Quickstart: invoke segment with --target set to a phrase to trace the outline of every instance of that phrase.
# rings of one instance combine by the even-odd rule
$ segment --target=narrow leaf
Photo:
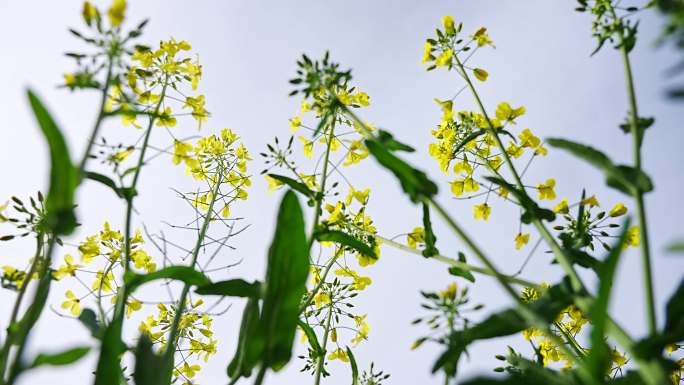
[[[315,238],[320,242],[333,242],[352,248],[360,253],[373,259],[377,259],[378,257],[374,250],[369,246],[363,242],[341,231],[324,229],[315,233]]]
[[[129,293],[133,293],[140,285],[156,280],[163,279],[167,279],[178,280],[190,285],[199,286],[203,286],[211,284],[211,281],[202,273],[189,266],[171,266],[146,274],[138,274],[129,272],[124,275],[124,279]]]
[[[284,176],[276,174],[268,174],[268,176],[283,183],[287,185],[294,190],[301,193],[309,198],[313,198],[316,194],[311,190],[304,184],[291,178]]]
[[[90,347],[77,347],[56,353],[42,353],[37,356],[30,367],[33,368],[44,365],[59,366],[67,365],[76,362],[89,353],[91,349]]]
[[[231,280],[221,281],[198,287],[195,291],[197,294],[204,295],[215,295],[237,297],[247,297],[260,298],[261,283],[257,281],[250,283],[241,279],[233,279]]]
[[[74,209],[74,192],[77,185],[79,176],[71,161],[67,144],[59,128],[38,97],[32,91],[28,90],[28,98],[36,119],[48,144],[51,162],[50,173],[50,184],[46,200],[47,220],[48,224],[56,234],[71,234],[77,225]]]

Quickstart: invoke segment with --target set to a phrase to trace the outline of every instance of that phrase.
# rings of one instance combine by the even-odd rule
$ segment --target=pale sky
[[[487,0],[266,1],[129,1],[129,26],[146,17],[152,17],[142,41],[152,45],[171,36],[190,41],[205,67],[201,88],[212,116],[201,135],[229,127],[239,134],[255,156],[274,136],[289,137],[287,120],[298,110],[298,99],[287,97],[297,58],[304,52],[315,58],[327,51],[346,68],[353,68],[354,82],[371,96],[371,106],[360,115],[419,149],[408,158],[427,172],[441,186],[440,200],[505,272],[515,272],[526,254],[512,249],[517,226],[515,210],[497,205],[489,222],[473,222],[470,203],[451,199],[446,178],[427,152],[431,128],[439,122],[441,112],[432,98],[450,98],[463,84],[452,74],[424,71],[420,64],[424,39],[433,34],[443,15],[452,14],[470,32],[486,25],[498,48],[479,52],[472,62],[491,73],[488,82],[478,84],[484,102],[492,112],[501,100],[528,108],[518,127],[529,127],[542,137],[560,136],[594,145],[622,163],[631,161],[630,138],[617,129],[628,111],[623,72],[618,52],[608,48],[590,58],[595,43],[590,34],[591,17],[573,12],[575,1]],[[84,46],[67,32],[67,27],[81,27],[80,1],[40,1],[0,2],[0,30],[5,54],[0,64],[0,125],[4,133],[0,146],[0,162],[3,166],[0,202],[12,195],[23,197],[47,186],[47,151],[24,97],[25,86],[34,87],[59,121],[75,154],[80,154],[93,121],[97,99],[94,94],[72,93],[56,87],[63,73],[74,69],[62,52],[82,50]],[[643,15],[637,48],[632,56],[641,114],[656,117],[656,124],[648,130],[644,148],[644,168],[654,178],[656,190],[646,198],[651,229],[656,290],[660,310],[682,275],[684,262],[662,251],[668,242],[683,235],[681,195],[684,133],[681,129],[682,105],[665,100],[666,69],[676,62],[676,53],[653,47],[663,21],[650,12]],[[421,312],[419,290],[441,290],[452,281],[444,265],[384,247],[379,263],[362,271],[374,280],[358,299],[357,312],[369,314],[370,337],[355,353],[362,369],[372,362],[391,374],[393,384],[442,383],[428,372],[439,350],[432,345],[413,352],[408,346],[426,330],[409,325]],[[271,238],[279,194],[268,195],[264,178],[255,176],[249,199],[234,210],[251,227],[236,239],[227,259],[241,262],[228,277],[262,278],[266,251]],[[345,173],[357,186],[372,188],[369,214],[375,218],[380,234],[390,237],[420,226],[420,212],[402,194],[396,181],[371,159]],[[155,231],[167,229],[162,222],[186,222],[189,215],[169,188],[189,185],[187,178],[166,159],[145,168],[137,205],[146,225]],[[602,175],[585,164],[553,149],[548,157],[533,164],[528,178],[539,181],[556,177],[558,196],[576,199],[583,187],[596,194],[606,210],[620,200],[633,207],[626,197],[604,187]],[[612,311],[627,330],[637,334],[645,332],[639,255],[631,250],[621,262]],[[79,214],[84,227],[67,241],[74,243],[97,230],[105,219],[120,227],[124,206],[101,187],[87,182],[79,191]],[[58,317],[47,308],[32,337],[30,353],[94,343],[76,321]],[[214,322],[220,349],[197,378],[200,385],[226,383],[225,368],[234,351],[242,303],[238,303]],[[475,344],[461,363],[461,376],[488,372],[498,364],[493,355],[505,352],[507,342],[525,349],[521,336],[504,340]],[[23,378],[22,384],[84,382],[92,369],[97,355],[91,354],[79,364],[65,368],[37,370]],[[472,301],[487,305],[481,316],[510,303],[494,281],[483,276],[471,289]],[[524,277],[552,281],[559,277],[559,268],[548,266],[549,257],[539,253],[525,270]],[[312,380],[298,371],[304,364],[295,358],[281,373],[267,375],[268,384],[301,384]],[[2,244],[0,265],[26,262],[32,243],[28,241]],[[437,221],[438,245],[443,254],[453,256],[464,247]],[[348,384],[350,379],[347,365],[330,364],[333,376],[323,381],[327,384]],[[6,323],[13,294],[2,290],[0,313]],[[465,92],[454,102],[457,110],[476,107]],[[66,286],[57,284],[48,303],[58,307]],[[197,134],[192,121],[173,129],[181,135]],[[120,135],[123,129],[115,121],[104,128],[104,135]],[[256,156],[250,167],[255,174],[264,167]],[[152,138],[159,145],[169,144],[162,132]]]

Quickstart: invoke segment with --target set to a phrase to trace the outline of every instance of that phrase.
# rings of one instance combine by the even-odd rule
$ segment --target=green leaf
[[[77,225],[77,221],[74,211],[74,192],[79,182],[77,172],[71,161],[67,144],[59,128],[38,97],[29,89],[28,96],[31,107],[42,131],[44,136],[48,143],[51,161],[50,178],[50,184],[46,200],[47,222],[55,234],[71,234]]]
[[[96,368],[94,385],[119,385],[123,382],[124,375],[120,365],[120,356],[125,352],[125,346],[121,339],[123,318],[117,317],[108,325],[104,332],[100,350],[100,354]]]
[[[394,138],[392,134],[384,130],[379,130],[376,136],[376,140],[381,143],[384,147],[390,151],[396,151],[415,152],[414,148],[408,145],[398,141]]]
[[[373,157],[384,167],[393,173],[400,183],[404,192],[408,194],[412,202],[417,203],[424,198],[429,198],[436,194],[438,190],[436,184],[429,180],[425,173],[414,168],[391,153],[382,143],[368,138],[365,142],[367,148]]]
[[[676,342],[684,340],[684,280],[682,280],[675,292],[670,298],[666,306],[666,316],[665,333],[671,333],[675,335]]]
[[[229,377],[234,380],[240,376],[249,377],[253,369],[256,365],[258,361],[257,357],[251,360],[247,360],[248,343],[257,336],[259,325],[259,304],[258,299],[254,297],[250,297],[247,302],[242,318],[237,349],[233,359],[232,359],[227,368],[227,372]]]
[[[622,226],[623,230],[617,242],[612,247],[608,255],[598,270],[599,282],[599,287],[597,296],[591,308],[590,316],[592,321],[591,341],[592,345],[587,358],[587,364],[592,374],[597,381],[601,382],[610,368],[611,358],[612,358],[610,349],[605,341],[606,327],[606,320],[608,317],[608,310],[610,297],[612,290],[614,278],[618,263],[623,251],[623,246],[626,240],[627,234],[629,227],[629,219]]]
[[[119,197],[125,199],[129,199],[138,194],[135,191],[128,188],[124,188],[118,187],[112,179],[105,175],[98,173],[88,171],[84,173],[86,178],[100,183],[108,187]]]
[[[148,335],[143,333],[139,338],[135,353],[135,367],[133,377],[136,385],[164,385],[164,361],[162,356],[157,354],[153,350],[153,345]]]
[[[67,365],[76,362],[89,353],[91,349],[90,347],[77,347],[56,353],[42,353],[37,356],[29,368],[35,368],[43,365],[60,366]]]
[[[526,224],[530,224],[535,218],[540,220],[553,221],[556,217],[555,213],[551,210],[540,207],[536,202],[532,200],[526,192],[521,190],[502,179],[498,177],[488,176],[484,178],[500,186],[515,196],[524,211],[521,217],[521,221]]]
[[[171,266],[146,274],[139,274],[128,272],[124,275],[124,280],[127,286],[128,293],[131,294],[141,285],[159,279],[167,279],[178,280],[190,285],[199,286],[203,286],[211,284],[211,280],[202,273],[189,266]]]
[[[246,358],[248,362],[263,361],[263,365],[276,371],[280,369],[290,360],[299,314],[299,308],[302,297],[306,291],[306,282],[309,272],[309,249],[301,207],[294,192],[290,190],[284,196],[278,214],[275,234],[269,250],[263,303],[258,332],[248,343]]]
[[[681,240],[670,243],[665,250],[670,253],[684,253],[684,240]]]
[[[324,229],[315,233],[314,236],[319,242],[334,242],[349,247],[370,258],[377,259],[378,257],[373,248],[372,248],[363,242],[341,231]]]
[[[425,235],[425,248],[422,252],[423,256],[428,258],[440,253],[436,246],[436,237],[433,231],[430,218],[429,206],[425,203],[423,203],[423,224]]]
[[[351,349],[347,346],[346,348],[347,356],[349,357],[352,374],[352,385],[357,385],[358,383],[358,367],[355,358]]]
[[[653,190],[653,186],[651,180],[645,173],[630,166],[620,165],[616,165],[603,153],[589,146],[562,139],[550,138],[547,141],[551,146],[565,150],[593,165],[604,173],[607,185],[616,189],[626,194],[634,196],[638,191],[645,192],[649,192]]]
[[[195,291],[197,294],[204,295],[215,295],[237,297],[247,297],[260,298],[261,283],[257,281],[250,283],[241,279],[230,279],[232,280],[221,281],[198,287]]]
[[[294,190],[301,193],[309,198],[314,198],[317,194],[311,190],[304,184],[291,178],[284,176],[276,174],[268,174],[268,176],[283,183],[287,185]]]
[[[475,282],[475,278],[473,274],[469,271],[456,266],[451,266],[448,270],[449,274],[461,277],[471,282]],[[458,252],[458,260],[463,263],[467,263],[465,255],[463,252]]]
[[[310,346],[314,352],[317,357],[323,356],[324,352],[319,343],[316,335],[313,329],[306,323],[300,319],[298,321],[298,325],[306,335],[308,341]]]
[[[94,311],[86,308],[81,313],[77,319],[90,331],[91,335],[97,339],[101,339],[103,335],[104,331],[102,327],[99,323],[96,315]]]

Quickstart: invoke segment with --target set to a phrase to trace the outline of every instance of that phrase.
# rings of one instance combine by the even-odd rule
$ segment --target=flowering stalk
[[[172,325],[171,326],[167,343],[163,356],[163,362],[168,364],[167,381],[171,382],[174,364],[174,356],[178,342],[179,326],[185,307],[187,298],[191,285],[185,282],[178,302]],[[217,178],[214,182],[211,199],[205,216],[192,254],[190,266],[194,268],[197,262],[200,251],[203,246],[206,234],[212,219],[212,215],[214,211],[214,207],[219,195],[219,189],[223,179],[223,166],[219,165],[217,173]]]
[[[124,258],[124,266],[125,272],[130,271],[131,237],[131,229],[133,202],[138,181],[144,162],[144,158],[148,145],[154,123],[158,116],[161,105],[164,99],[167,87],[169,83],[169,76],[166,74],[159,99],[152,114],[149,117],[148,124],[140,151],[140,153],[131,185],[127,188],[128,194],[125,195],[126,205],[125,227],[124,238],[125,249]],[[125,282],[120,286],[114,313],[114,320],[123,319],[124,312],[128,295],[126,288]]]
[[[650,247],[643,194],[642,190],[638,189],[635,193],[635,200],[639,224],[643,275],[645,292],[645,297],[647,313],[647,320],[650,334],[655,334],[657,331],[657,320],[656,315]],[[643,132],[640,132],[638,111],[633,77],[629,55],[628,47],[625,41],[625,33],[622,27],[618,34],[619,43],[625,74],[627,90],[629,101],[629,122],[630,132],[632,136],[632,147],[634,162],[634,167],[638,174],[641,170],[641,148]],[[619,20],[612,2],[608,2],[613,19]]]
[[[326,319],[326,323],[323,337],[322,350],[321,355],[318,361],[315,373],[315,379],[314,384],[319,385],[325,362],[325,357],[328,340],[333,312],[333,305],[332,300],[329,306],[329,311]]]
[[[457,55],[453,55],[462,76],[466,82],[475,100],[487,123],[487,130],[494,139],[496,144],[500,151],[520,191],[527,195],[523,182],[503,144],[500,137],[491,120],[470,78],[467,74],[463,65]],[[532,220],[535,226],[552,250],[558,261],[568,275],[575,290],[585,290],[584,285],[572,265],[569,258],[540,219],[533,216]]]

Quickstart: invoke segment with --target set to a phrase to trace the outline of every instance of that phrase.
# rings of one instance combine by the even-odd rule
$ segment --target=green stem
[[[111,81],[113,66],[113,59],[110,55],[108,58],[108,64],[106,78],[104,87],[103,87],[101,96],[99,110],[94,127],[88,140],[84,154],[79,165],[79,179],[83,174],[87,163],[90,158],[90,152],[96,140],[102,123],[106,114],[105,108]]]
[[[179,332],[178,328],[185,308],[187,298],[191,285],[185,282],[175,312],[174,318],[169,333],[169,337],[167,342],[167,346],[164,352],[163,362],[167,363],[169,370],[167,374],[169,382],[171,380],[174,355],[176,351],[177,343]],[[218,165],[218,175],[212,190],[212,197],[209,203],[208,209],[203,221],[192,255],[190,266],[194,268],[195,266],[207,232],[210,224],[215,203],[218,199],[220,186],[223,180],[223,165]]]
[[[437,254],[430,257],[430,258],[441,262],[451,266],[457,267],[464,270],[490,276],[495,276],[495,272],[490,269],[471,265],[452,258]],[[423,257],[421,251],[392,240],[373,234],[373,236],[383,244],[386,244],[403,251]],[[541,285],[534,282],[508,275],[501,275],[501,277],[510,283],[521,285],[527,287],[539,288]]]
[[[496,144],[504,159],[520,191],[526,194],[526,191],[523,182],[503,144],[500,137],[489,116],[471,80],[467,74],[463,65],[458,57],[454,56],[456,62],[462,76],[465,80],[477,104],[487,123],[487,129],[489,133],[495,140]],[[573,288],[577,291],[584,290],[584,285],[571,263],[569,258],[540,219],[533,216],[533,223],[551,249],[559,263],[570,278]]]
[[[321,356],[319,357],[316,368],[315,375],[314,385],[319,385],[323,371],[325,360],[326,350],[331,323],[333,312],[333,306],[332,301],[329,306],[329,310],[326,321],[326,324],[323,337],[322,350]]]
[[[4,383],[5,372],[7,361],[12,344],[13,338],[12,325],[14,325],[17,319],[21,304],[25,295],[32,276],[34,275],[38,266],[42,252],[43,244],[42,233],[39,233],[36,238],[37,242],[35,254],[28,273],[23,281],[14,304],[7,329],[7,337],[0,353],[0,383]]]
[[[335,262],[344,249],[340,248],[336,252],[326,266],[321,276],[319,281],[312,291],[309,294],[301,307],[299,312],[300,314],[304,312],[314,299],[315,295],[319,292],[325,282],[325,280],[331,269],[334,265]]]
[[[324,161],[320,183],[319,195],[316,199],[314,211],[314,220],[313,218],[309,244],[310,248],[313,244],[314,240],[314,234],[319,223],[321,212],[322,214],[322,205],[324,200],[325,190],[327,180],[328,166],[331,149],[331,145],[334,138],[334,133],[335,125],[334,119],[329,128],[328,141],[327,139],[326,150],[324,156]]]
[[[645,291],[646,313],[649,331],[651,335],[657,333],[657,323],[653,282],[652,265],[650,251],[650,247],[644,200],[642,191],[637,189],[635,196],[635,201],[637,208],[637,215],[639,222],[642,261],[643,281]],[[624,67],[629,103],[629,121],[632,138],[632,149],[634,161],[634,167],[638,172],[641,171],[641,148],[643,133],[640,132],[638,111],[635,88],[629,55],[625,42],[624,29],[620,29],[619,35],[620,43],[620,49]],[[619,20],[612,3],[610,3],[611,12],[615,20]]]
[[[7,383],[9,385],[14,384],[22,369],[22,361],[28,338],[31,331],[38,320],[45,306],[52,278],[50,271],[52,256],[57,239],[53,236],[48,239],[48,248],[45,255],[45,259],[40,267],[38,287],[34,293],[30,306],[20,321],[21,326],[18,332],[18,347],[11,366]]]

